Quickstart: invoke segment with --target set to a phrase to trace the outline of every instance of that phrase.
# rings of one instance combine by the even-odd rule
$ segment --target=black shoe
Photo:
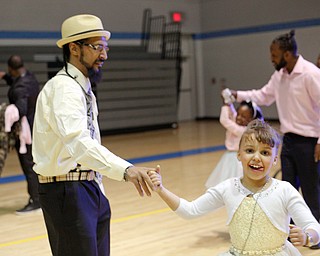
[[[320,243],[318,243],[318,244],[310,246],[309,248],[314,250],[319,249],[320,249]]]
[[[19,215],[24,215],[28,214],[41,212],[41,209],[39,203],[35,203],[30,199],[27,205],[21,209],[17,210],[16,209],[16,214]]]

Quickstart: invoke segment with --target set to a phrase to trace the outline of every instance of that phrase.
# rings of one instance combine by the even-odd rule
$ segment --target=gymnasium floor
[[[119,182],[104,178],[104,184],[112,209],[111,240],[111,256],[144,256],[148,255],[159,256],[212,256],[227,250],[230,244],[228,231],[225,225],[226,213],[223,208],[204,217],[189,221],[177,217],[159,198],[157,194],[153,194],[152,197],[140,197],[131,183]],[[224,130],[218,121],[211,121],[186,122],[180,123],[178,128],[103,137],[103,143],[113,152],[137,165],[153,167],[160,163],[162,171],[164,185],[171,190],[181,196],[190,200],[202,194],[205,190],[204,183],[224,151]],[[22,178],[17,156],[14,151],[9,154],[0,182],[0,224],[0,256],[44,256],[51,255],[42,215],[18,216],[14,214],[15,210],[25,205],[27,201],[26,182]],[[319,251],[301,247],[302,254],[309,256],[319,255]]]

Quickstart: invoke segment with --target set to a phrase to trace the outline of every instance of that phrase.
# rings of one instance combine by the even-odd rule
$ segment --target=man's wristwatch
[[[306,241],[305,245],[306,247],[310,247],[314,245],[313,239],[308,232],[305,232],[306,236]]]
[[[125,170],[123,178],[125,182],[128,182],[128,174],[127,173],[129,168],[133,166],[128,166]]]

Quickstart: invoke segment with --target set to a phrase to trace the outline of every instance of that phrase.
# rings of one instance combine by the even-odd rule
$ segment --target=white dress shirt
[[[32,151],[35,164],[34,171],[43,176],[56,176],[65,174],[80,164],[82,169],[90,169],[98,172],[112,179],[119,180],[123,180],[124,170],[131,164],[111,152],[105,147],[101,145],[99,129],[97,120],[98,112],[95,98],[93,95],[93,109],[94,123],[96,138],[92,139],[90,136],[90,132],[87,127],[87,106],[84,91],[88,92],[91,87],[89,79],[82,74],[79,70],[72,65],[68,63],[68,72],[72,77],[68,76],[64,69],[60,70],[57,75],[47,82],[39,94],[37,101],[34,123],[33,136],[33,146]]]

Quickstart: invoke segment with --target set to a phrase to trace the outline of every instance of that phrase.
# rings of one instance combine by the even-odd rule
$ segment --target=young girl
[[[259,119],[263,120],[262,110],[253,102],[249,101],[244,101],[240,103],[239,107],[235,111],[234,105],[230,101],[224,102],[226,103],[222,106],[220,116],[220,122],[226,129],[226,134],[225,145],[227,150],[222,156],[215,168],[212,172],[205,184],[206,187],[209,188],[216,185],[225,180],[232,177],[237,177],[243,175],[241,163],[237,160],[237,152],[239,148],[239,142],[242,135],[245,130],[248,123],[254,119]]]
[[[149,176],[157,188],[156,190],[159,195],[168,205],[174,211],[179,215],[186,218],[193,218],[215,210],[223,206],[227,208],[227,224],[229,228],[231,239],[231,246],[228,252],[220,254],[220,256],[237,255],[235,256],[254,255],[297,256],[302,254],[293,246],[311,246],[320,242],[320,225],[313,216],[310,210],[297,190],[287,182],[271,178],[268,173],[277,160],[277,152],[280,140],[278,133],[263,121],[255,119],[249,124],[241,139],[239,150],[237,155],[243,166],[243,177],[236,177],[226,180],[214,187],[209,188],[206,193],[191,202],[178,197],[163,186],[159,166],[156,172],[149,172]],[[291,217],[297,226],[289,226]],[[287,239],[289,235],[291,244]]]

